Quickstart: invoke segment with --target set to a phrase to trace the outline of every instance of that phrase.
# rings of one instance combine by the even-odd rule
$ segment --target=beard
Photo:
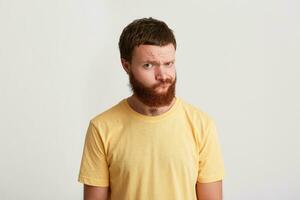
[[[170,105],[175,96],[175,88],[177,79],[177,75],[176,75],[174,80],[168,79],[161,81],[157,84],[151,87],[147,87],[142,83],[135,78],[132,72],[129,72],[129,78],[131,89],[132,91],[139,100],[144,104],[150,107],[158,107]],[[159,93],[155,91],[156,88],[166,84],[170,84],[168,87],[166,92],[163,92]]]

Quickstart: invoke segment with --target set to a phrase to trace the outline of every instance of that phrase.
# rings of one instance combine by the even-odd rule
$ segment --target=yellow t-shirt
[[[129,105],[126,98],[114,106],[106,111],[98,115],[91,120],[87,131],[78,181],[87,185],[100,186],[109,186],[111,191],[110,200],[197,200],[195,186],[197,181],[203,183],[218,181],[223,179],[224,173],[224,167],[219,144],[216,127],[211,117],[207,114],[199,109],[187,103],[180,98],[176,97],[176,103],[166,112],[160,115],[154,116],[147,116],[134,111]]]

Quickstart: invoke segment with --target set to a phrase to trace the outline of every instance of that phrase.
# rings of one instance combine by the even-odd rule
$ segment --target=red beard
[[[170,105],[175,96],[175,88],[177,77],[173,82],[171,79],[167,79],[151,87],[147,87],[142,84],[141,82],[136,79],[132,73],[133,72],[129,72],[129,77],[131,88],[132,91],[141,102],[150,107],[158,107]],[[158,93],[154,90],[158,87],[165,84],[170,84],[166,92],[162,93]]]

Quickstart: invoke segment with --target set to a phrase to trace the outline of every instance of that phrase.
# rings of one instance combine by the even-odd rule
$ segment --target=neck
[[[173,106],[176,101],[176,98],[173,98],[172,102],[168,105],[159,107],[150,107],[141,102],[134,94],[128,98],[127,97],[127,101],[131,108],[137,112],[141,114],[151,116],[155,116],[160,115],[166,112]]]

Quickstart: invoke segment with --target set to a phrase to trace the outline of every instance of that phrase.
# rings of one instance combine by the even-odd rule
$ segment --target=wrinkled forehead
[[[148,45],[140,45],[134,48],[132,57],[132,61],[138,62],[142,62],[151,61],[160,63],[165,62],[170,62],[175,60],[175,53],[176,51],[173,45],[174,44],[169,44],[164,46]]]

